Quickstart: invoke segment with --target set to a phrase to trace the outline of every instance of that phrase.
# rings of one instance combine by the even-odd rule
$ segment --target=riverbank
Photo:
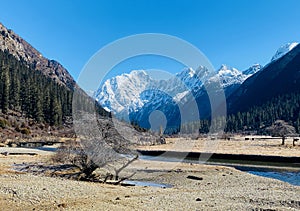
[[[243,136],[235,136],[230,138],[230,140],[218,139],[213,140],[204,138],[201,138],[197,140],[193,140],[184,138],[166,138],[166,144],[162,145],[146,146],[142,146],[138,147],[139,150],[152,151],[150,150],[165,151],[194,152],[212,153],[225,154],[236,154],[253,155],[272,156],[295,157],[300,157],[300,143],[297,143],[296,146],[293,146],[293,138],[288,138],[285,145],[281,145],[281,140],[269,137],[261,136],[251,136],[247,137]]]
[[[286,210],[300,210],[300,204],[299,196],[300,192],[300,187],[276,180],[257,176],[242,172],[229,167],[202,165],[204,164],[195,164],[167,162],[143,160],[137,160],[125,170],[125,174],[136,172],[131,180],[146,181],[171,185],[172,188],[147,187],[134,186],[130,187],[117,186],[55,178],[16,172],[12,170],[13,165],[31,162],[37,163],[46,162],[49,158],[49,154],[38,153],[38,155],[32,156],[25,155],[11,156],[0,155],[0,204],[1,210],[22,210],[136,210],[176,210],[180,209],[197,210],[257,210],[261,209]]]

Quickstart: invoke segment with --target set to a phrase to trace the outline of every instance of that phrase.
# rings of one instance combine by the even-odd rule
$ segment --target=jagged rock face
[[[43,57],[41,53],[39,52],[23,39],[12,31],[8,29],[0,23],[0,50],[4,51],[6,50],[15,57],[19,60],[24,60],[29,65],[35,69],[42,72],[45,75],[51,78],[57,82],[66,86],[72,90],[75,85],[75,81],[69,73],[61,64],[56,61],[52,60],[48,60],[47,58]]]
[[[207,101],[206,97],[203,99],[206,93],[204,84],[213,84],[219,81],[221,86],[220,89],[224,89],[226,96],[231,93],[249,77],[260,70],[262,67],[256,64],[243,72],[233,68],[223,65],[221,67],[216,73],[212,74],[206,68],[202,66],[194,70],[191,68],[186,68],[172,77],[166,80],[157,80],[152,78],[147,72],[142,70],[138,71],[137,70],[114,77],[106,81],[103,85],[95,94],[97,101],[106,109],[112,112],[121,118],[127,119],[129,115],[129,120],[137,120],[139,123],[143,119],[147,119],[152,110],[160,110],[164,112],[169,120],[171,119],[178,120],[178,107],[175,105],[179,103],[183,104],[187,103],[191,97],[195,98],[198,103]],[[146,123],[141,125],[147,127]],[[206,107],[210,104],[205,103]],[[210,109],[205,109],[203,110],[207,111]]]

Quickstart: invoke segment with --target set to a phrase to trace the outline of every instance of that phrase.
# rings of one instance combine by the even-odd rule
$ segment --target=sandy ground
[[[21,148],[5,147],[0,147],[0,153],[21,153],[19,154],[25,153],[23,154],[30,153],[28,154],[32,153],[40,155],[52,155],[53,153],[54,152],[43,150],[34,149],[28,148]]]
[[[249,137],[250,140],[245,140],[245,137],[236,136],[229,141],[227,140],[214,140],[206,139],[192,140],[180,138],[174,139],[176,138],[166,139],[167,144],[163,145],[149,146],[145,146],[139,147],[139,149],[146,150],[186,151],[203,152],[207,152],[229,154],[243,154],[262,155],[285,156],[295,156],[300,157],[300,143],[297,141],[296,146],[292,146],[293,138],[288,138],[284,146],[281,145],[281,139],[258,139],[263,137],[258,136],[254,137]],[[256,138],[253,141],[252,138]]]
[[[139,160],[133,163],[124,173],[137,172],[132,180],[149,181],[172,185],[172,188],[146,187],[126,187],[86,182],[41,176],[37,176],[27,173],[16,173],[11,168],[13,164],[20,164],[24,162],[46,162],[50,155],[43,152],[36,151],[39,155],[31,156],[26,155],[10,156],[0,155],[0,206],[1,210],[300,210],[300,187],[290,185],[286,183],[272,179],[255,176],[247,173],[241,172],[229,167],[213,166],[195,164],[191,165],[186,163],[170,163],[164,162]],[[188,179],[187,177],[192,175],[201,178],[201,180]]]

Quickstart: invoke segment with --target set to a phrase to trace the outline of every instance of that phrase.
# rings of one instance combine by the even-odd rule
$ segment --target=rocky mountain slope
[[[79,90],[83,99],[87,99],[86,94],[77,86],[75,81],[65,68],[59,63],[53,60],[49,60],[41,55],[42,54],[18,35],[0,23],[0,112],[0,141],[4,141],[7,139],[15,139],[18,137],[29,138],[44,135],[72,136],[74,133],[72,127],[72,98],[74,90]]]
[[[290,93],[300,92],[300,45],[292,45],[293,49],[288,47],[289,51],[283,53],[282,48],[279,49],[273,58],[271,62],[263,68],[263,70],[249,78],[231,95],[227,101],[229,106],[230,113],[234,113],[238,111],[244,111],[249,108],[253,106],[258,106],[264,103],[274,97]],[[279,58],[278,55],[283,55]]]
[[[0,50],[4,51],[6,50],[15,57],[19,60],[23,60],[34,69],[42,72],[46,76],[51,78],[58,83],[62,84],[72,89],[75,85],[75,81],[69,73],[61,64],[54,60],[50,60],[46,58],[38,51],[27,42],[18,35],[11,30],[6,28],[3,24],[0,23]]]
[[[17,142],[21,139],[37,138],[44,136],[74,137],[75,133],[78,136],[82,135],[77,128],[84,130],[85,126],[83,121],[91,112],[93,117],[97,112],[97,129],[93,133],[99,133],[99,128],[105,136],[107,143],[117,143],[119,147],[124,146],[129,140],[137,144],[150,144],[161,143],[162,140],[157,135],[149,133],[137,127],[133,127],[127,123],[116,121],[112,121],[111,115],[100,106],[94,99],[89,96],[79,87],[65,68],[57,62],[43,57],[39,52],[23,39],[12,31],[7,29],[0,23],[0,145],[4,146],[12,142]]]

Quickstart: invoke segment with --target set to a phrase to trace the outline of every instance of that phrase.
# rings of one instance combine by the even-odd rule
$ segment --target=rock
[[[191,175],[188,175],[187,177],[188,179],[199,180],[204,180],[202,179],[204,178]]]
[[[199,198],[196,198],[196,201],[203,201]]]
[[[13,143],[11,143],[11,147],[13,147],[13,148],[17,147],[17,144]]]
[[[9,152],[6,151],[6,152],[1,153],[2,155],[7,156],[9,155]]]
[[[174,171],[177,173],[183,172],[182,169],[179,168]]]
[[[162,135],[159,139],[159,143],[162,144],[166,144],[166,141],[164,137]]]
[[[7,147],[7,145],[3,143],[0,143],[0,147]]]
[[[68,206],[64,203],[59,204],[56,206],[60,207],[65,208]]]

